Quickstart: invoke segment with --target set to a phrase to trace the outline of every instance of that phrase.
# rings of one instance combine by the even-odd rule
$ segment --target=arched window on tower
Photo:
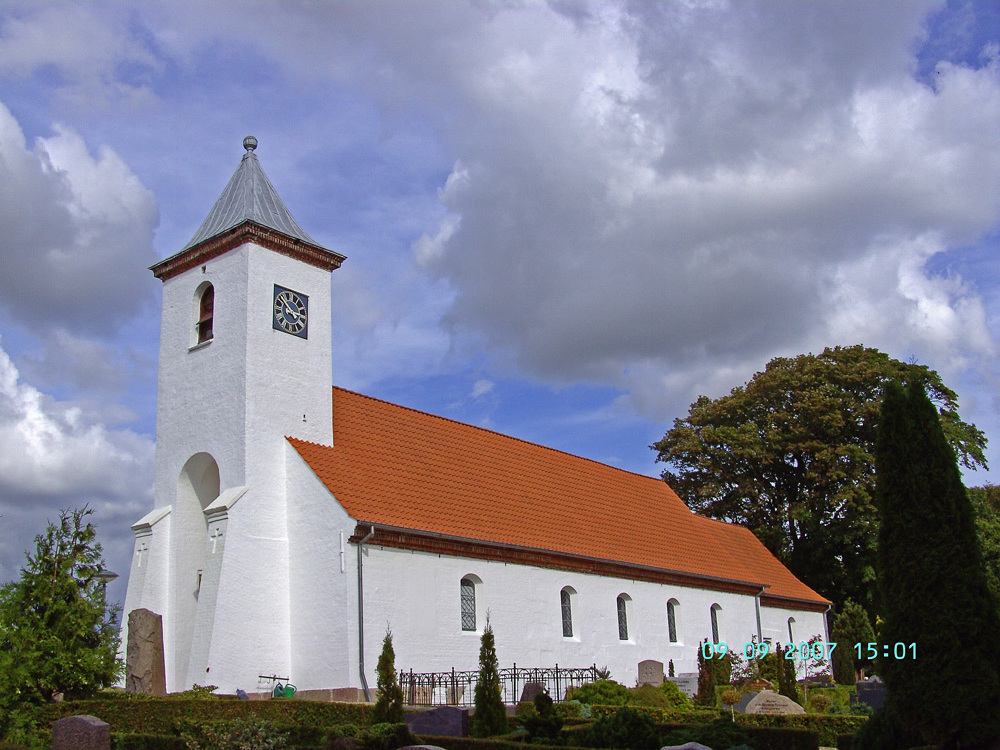
[[[197,325],[197,343],[200,344],[212,340],[214,335],[213,329],[214,315],[214,288],[211,284],[207,284],[201,293],[199,307],[199,311]]]

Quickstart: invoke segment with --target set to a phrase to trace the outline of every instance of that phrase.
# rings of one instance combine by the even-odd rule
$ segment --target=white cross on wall
[[[223,533],[217,526],[213,531],[211,538],[213,543],[212,550],[212,554],[215,554],[216,550],[216,546],[217,542],[222,535],[223,537]]]
[[[137,548],[136,552],[138,559],[137,567],[141,567],[143,554],[148,551],[148,547],[147,543],[143,542]]]

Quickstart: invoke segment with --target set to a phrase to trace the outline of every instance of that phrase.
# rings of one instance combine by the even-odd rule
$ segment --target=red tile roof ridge
[[[412,407],[407,406],[338,386],[333,386],[333,391],[340,391],[411,412],[494,435],[504,439],[510,440],[547,451],[587,462],[632,476],[638,477],[643,479],[665,484],[661,478],[655,477],[604,463],[600,461],[498,431]]]

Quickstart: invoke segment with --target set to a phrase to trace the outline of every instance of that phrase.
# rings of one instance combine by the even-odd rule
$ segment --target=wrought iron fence
[[[399,680],[407,705],[455,705],[470,706],[474,704],[474,694],[479,675],[477,671],[458,671],[453,669],[449,672],[434,672],[416,673],[411,670],[400,672]],[[527,685],[533,683],[540,684],[555,702],[564,700],[568,688],[598,680],[596,665],[583,668],[564,668],[557,665],[550,668],[521,668],[515,664],[510,668],[499,669],[499,674],[504,704],[514,704],[520,700]]]

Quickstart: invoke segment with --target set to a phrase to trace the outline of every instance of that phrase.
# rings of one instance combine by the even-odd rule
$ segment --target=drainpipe
[[[761,590],[755,596],[755,606],[756,622],[758,643],[763,643],[760,608],[760,597],[768,586],[762,586]]]
[[[824,624],[826,639],[827,643],[831,641],[830,635],[829,620],[829,613],[833,605],[830,603],[824,612]]]
[[[360,675],[365,696],[366,702],[371,702],[370,693],[365,674],[364,653],[364,618],[363,611],[364,607],[363,590],[363,545],[374,535],[375,531],[373,524],[368,533],[358,543],[358,602],[359,634],[359,663]]]

